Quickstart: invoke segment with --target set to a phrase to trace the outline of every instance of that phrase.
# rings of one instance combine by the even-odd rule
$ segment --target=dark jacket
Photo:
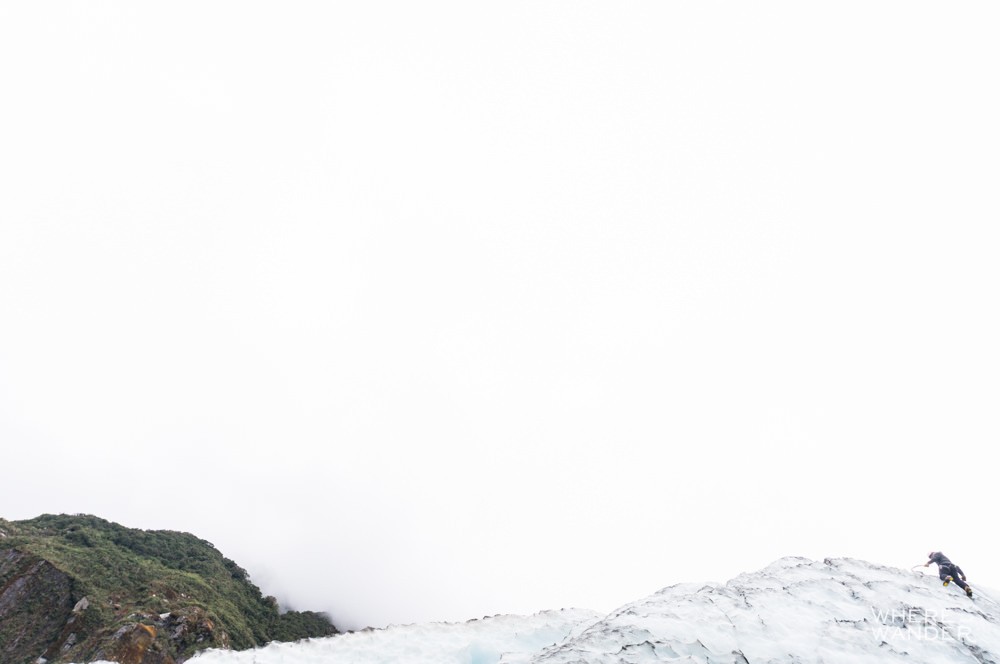
[[[935,552],[929,557],[929,562],[938,564],[940,568],[949,568],[949,570],[953,570],[959,577],[964,578],[965,576],[960,567],[951,562],[942,552]]]
[[[943,553],[939,552],[934,552],[930,557],[929,561],[940,565],[945,564],[952,565],[952,563]]]

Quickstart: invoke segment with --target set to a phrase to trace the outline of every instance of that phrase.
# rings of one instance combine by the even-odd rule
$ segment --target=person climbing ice
[[[941,552],[932,552],[928,554],[929,560],[923,565],[928,568],[931,563],[936,563],[939,568],[939,577],[943,582],[943,584],[946,588],[953,580],[966,592],[967,596],[972,597],[973,592],[971,587],[966,582],[966,577],[961,568],[953,563]]]

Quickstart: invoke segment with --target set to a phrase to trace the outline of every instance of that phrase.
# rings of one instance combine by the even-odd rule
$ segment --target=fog
[[[13,520],[45,513],[91,513],[134,527],[185,530],[211,541],[289,607],[329,611],[341,628],[574,607],[608,610],[674,582],[728,578],[786,555],[851,556],[907,567],[942,549],[977,581],[1000,587],[988,517],[998,397],[998,167],[997,8],[987,3],[692,4],[563,2],[447,3],[55,3],[8,3],[0,8],[0,437],[0,516]]]

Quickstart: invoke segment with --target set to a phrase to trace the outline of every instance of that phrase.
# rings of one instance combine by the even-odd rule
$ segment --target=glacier
[[[901,662],[1000,664],[1000,608],[994,592],[972,585],[977,594],[971,600],[957,587],[943,587],[937,576],[846,558],[815,560],[788,556],[756,572],[743,574],[725,583],[684,583],[671,586],[606,615],[583,609],[548,610],[531,616],[498,616],[460,623],[432,623],[373,629],[294,643],[278,643],[242,652],[209,650],[189,660],[193,664],[534,664],[687,662],[692,664],[843,663],[867,664]]]

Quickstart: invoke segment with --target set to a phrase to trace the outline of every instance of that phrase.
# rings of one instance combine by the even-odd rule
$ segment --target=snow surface
[[[502,616],[460,623],[436,623],[390,627],[239,652],[211,650],[194,657],[191,664],[431,664],[530,664],[687,662],[692,664],[845,663],[907,662],[1000,664],[1000,604],[978,587],[972,601],[957,587],[943,588],[937,576],[876,565],[853,559],[829,559],[819,562],[801,558],[784,558],[757,572],[739,576],[725,584],[679,584],[621,608],[605,617],[587,610],[546,611],[530,617]]]

